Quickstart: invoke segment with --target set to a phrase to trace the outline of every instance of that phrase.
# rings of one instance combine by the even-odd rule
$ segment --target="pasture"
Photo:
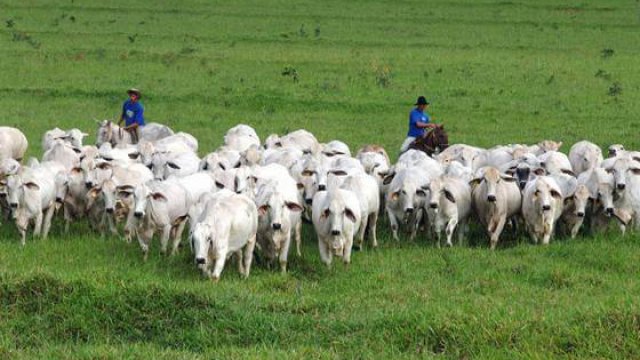
[[[353,152],[366,143],[381,143],[394,158],[406,132],[407,116],[418,94],[431,100],[430,115],[449,130],[450,142],[488,147],[498,144],[537,142],[545,138],[564,142],[563,151],[584,138],[604,147],[616,142],[639,150],[640,74],[638,63],[640,12],[638,2],[605,0],[597,2],[565,1],[348,1],[180,1],[6,1],[0,2],[0,125],[20,127],[30,140],[29,156],[41,157],[40,137],[47,129],[79,127],[91,134],[86,143],[95,141],[95,119],[116,119],[129,87],[141,88],[147,121],[160,122],[198,137],[201,156],[221,145],[224,131],[239,123],[249,124],[263,137],[304,127],[323,142],[338,138],[350,145]],[[532,246],[526,237],[507,237],[494,253],[487,249],[487,237],[476,228],[465,246],[439,250],[422,235],[414,242],[393,242],[386,218],[379,220],[379,249],[356,252],[348,269],[337,262],[329,271],[320,261],[313,227],[305,224],[303,258],[292,257],[287,276],[258,262],[247,280],[241,280],[234,266],[227,267],[218,285],[202,278],[185,246],[177,257],[161,258],[156,241],[146,264],[137,245],[92,234],[85,222],[73,223],[69,237],[63,234],[61,221],[56,221],[48,241],[28,240],[22,249],[13,223],[0,225],[0,358],[367,358],[418,357],[475,358],[640,358],[639,235],[620,236],[617,230],[596,237],[586,234],[575,240],[554,239],[549,247]]]

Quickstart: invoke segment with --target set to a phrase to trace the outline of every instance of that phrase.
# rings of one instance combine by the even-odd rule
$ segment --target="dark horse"
[[[431,156],[435,153],[441,152],[449,146],[448,141],[448,135],[445,130],[443,125],[439,125],[431,130],[426,132],[422,137],[418,138],[413,142],[409,145],[409,149],[414,149],[422,151]]]

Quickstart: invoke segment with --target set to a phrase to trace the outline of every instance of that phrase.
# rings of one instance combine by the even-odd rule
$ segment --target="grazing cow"
[[[28,146],[28,142],[24,134],[18,129],[11,127],[4,127],[0,127],[0,160],[11,158],[18,161],[22,160],[26,151]]]
[[[56,189],[55,188],[55,179],[58,174],[64,172],[64,168],[59,164],[55,162],[44,162],[36,166],[23,169],[21,173],[11,176],[7,179],[8,201],[21,236],[21,244],[25,246],[26,234],[29,223],[32,219],[35,223],[34,232],[34,236],[41,236],[46,239],[50,228],[52,218],[55,208]]]
[[[229,194],[225,196],[216,197],[208,201],[200,217],[200,221],[196,223],[192,232],[191,238],[194,251],[196,264],[203,274],[217,282],[221,276],[226,260],[230,255],[235,254],[238,259],[238,268],[241,275],[245,278],[249,276],[256,239],[258,224],[258,215],[256,206],[253,201],[244,195],[236,194]],[[213,265],[213,270],[208,269]]]
[[[540,240],[543,245],[547,245],[554,232],[555,224],[562,214],[563,200],[563,196],[559,187],[554,179],[548,176],[539,176],[528,183],[523,192],[522,209],[522,214],[528,231],[533,240],[537,244]]]
[[[351,260],[351,254],[354,236],[359,228],[361,221],[361,214],[359,206],[359,202],[355,194],[347,190],[335,188],[331,188],[327,191],[319,191],[314,195],[312,209],[312,220],[318,239],[319,250],[321,259],[327,266],[331,266],[333,255],[342,257],[344,263],[349,264]]]
[[[571,164],[573,172],[577,175],[593,168],[600,166],[603,160],[602,150],[596,145],[588,141],[584,140],[574,144],[569,151],[569,160]]]
[[[440,247],[442,230],[446,231],[446,245],[450,247],[453,246],[452,239],[454,231],[458,230],[458,239],[461,244],[466,228],[466,223],[471,210],[471,189],[467,181],[456,177],[443,175],[432,180],[426,189],[429,193],[428,199],[425,204],[429,218],[429,222],[436,233],[437,239],[437,246]]]
[[[493,167],[487,167],[482,172],[482,176],[473,179],[471,183],[472,187],[472,205],[479,220],[487,230],[490,240],[490,246],[493,251],[496,247],[498,242],[506,221],[520,212],[522,201],[522,196],[515,179],[511,176],[499,173],[499,170]]]
[[[277,257],[282,272],[286,272],[288,254],[292,236],[295,237],[297,252],[300,257],[301,235],[301,213],[304,209],[300,204],[295,180],[288,175],[279,180],[272,180],[263,184],[258,188],[255,200],[258,211],[258,242],[270,263]]]

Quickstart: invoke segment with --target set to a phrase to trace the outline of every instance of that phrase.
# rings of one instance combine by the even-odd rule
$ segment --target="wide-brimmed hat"
[[[139,100],[141,97],[141,93],[139,89],[133,88],[131,88],[127,90],[127,95],[136,94]]]
[[[424,96],[419,96],[416,103],[413,105],[427,105],[431,103],[429,102],[428,102]]]

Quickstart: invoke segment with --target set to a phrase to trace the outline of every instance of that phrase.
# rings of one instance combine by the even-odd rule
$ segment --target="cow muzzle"
[[[114,213],[114,209],[112,208],[106,208],[105,210],[108,214],[112,214]]]
[[[331,235],[336,236],[340,235],[342,233],[338,230],[332,230],[331,233]]]
[[[280,223],[273,223],[272,226],[273,230],[277,230],[275,231],[281,230],[282,226]]]
[[[607,215],[608,216],[609,216],[613,215],[614,211],[615,210],[611,207],[609,207],[605,209],[605,211]]]
[[[487,201],[491,202],[495,202],[496,200],[496,196],[494,195],[488,195],[487,197]]]
[[[583,212],[578,212],[577,211],[576,216],[581,217],[581,218],[585,216],[585,213]]]
[[[543,205],[542,208],[543,211],[549,211],[551,208],[551,206],[549,205]]]
[[[142,218],[143,214],[144,213],[140,212],[136,211],[135,213],[134,211],[134,216],[137,218]]]
[[[206,259],[204,258],[196,258],[196,265],[204,265],[206,263]]]
[[[430,203],[430,208],[432,209],[436,209],[438,208],[438,204],[436,203]]]
[[[617,184],[617,189],[622,191],[623,190],[626,188],[626,184]]]

